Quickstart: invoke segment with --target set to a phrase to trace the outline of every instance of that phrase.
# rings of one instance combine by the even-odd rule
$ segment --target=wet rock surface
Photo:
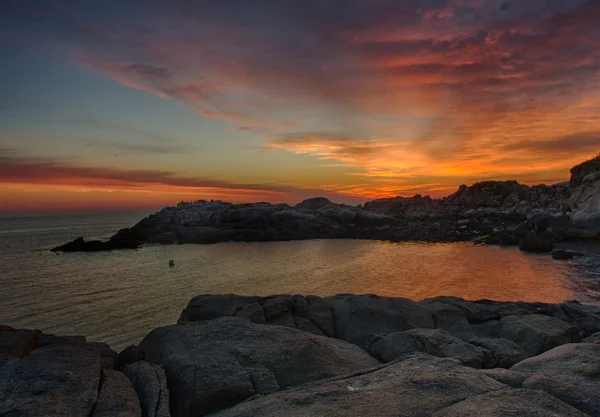
[[[288,295],[257,297],[229,295],[200,295],[189,301],[177,324],[153,330],[138,346],[130,346],[118,355],[103,343],[86,341],[83,336],[57,336],[0,325],[0,351],[5,362],[0,363],[0,416],[117,416],[121,417],[242,416],[397,416],[400,411],[402,416],[600,416],[600,346],[596,329],[600,307],[575,303],[554,304],[463,300],[455,297],[438,297],[417,302],[399,298],[346,295],[323,297]]]

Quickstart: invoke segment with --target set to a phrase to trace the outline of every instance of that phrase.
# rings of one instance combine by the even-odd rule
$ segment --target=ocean
[[[357,240],[325,240],[259,243],[227,243],[212,245],[150,245],[137,250],[94,253],[55,254],[48,249],[80,236],[91,238],[108,238],[120,228],[131,226],[148,213],[133,213],[43,217],[0,218],[0,323],[19,328],[36,328],[48,333],[88,336],[88,340],[102,340],[118,350],[140,341],[151,329],[176,322],[182,309],[193,296],[204,293],[232,293],[248,295],[266,295],[285,293],[326,296],[341,293],[372,293],[385,296],[407,297],[416,300],[439,295],[451,295],[465,298],[554,302],[573,300],[600,304],[600,253],[590,253],[587,257],[565,262],[555,261],[548,256],[525,254],[514,248],[474,246],[468,243],[438,244],[414,243],[393,243]],[[174,268],[167,265],[170,258],[176,262]]]

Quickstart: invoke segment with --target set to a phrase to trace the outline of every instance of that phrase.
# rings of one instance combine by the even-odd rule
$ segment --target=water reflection
[[[268,295],[278,293],[296,293],[326,296],[341,293],[374,293],[387,296],[399,296],[418,300],[439,295],[453,295],[469,299],[517,300],[555,302],[576,299],[589,302],[600,299],[598,291],[600,258],[596,254],[576,261],[557,262],[546,256],[530,256],[513,249],[473,246],[469,244],[396,244],[368,241],[332,240],[278,243],[237,243],[213,245],[149,246],[137,251],[123,251],[108,253],[55,255],[51,253],[22,249],[11,254],[2,275],[3,301],[0,307],[0,316],[5,323],[18,327],[37,328],[60,334],[84,334],[109,343],[118,349],[138,340],[154,327],[174,323],[189,298],[201,293],[234,293],[252,295]],[[168,268],[168,259],[175,259],[176,267]]]

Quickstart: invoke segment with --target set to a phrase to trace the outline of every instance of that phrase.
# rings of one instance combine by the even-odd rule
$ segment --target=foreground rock
[[[592,390],[600,391],[600,345],[596,344],[579,343],[563,345],[538,356],[527,359],[513,366],[512,370],[523,372],[536,373]]]
[[[522,361],[528,357],[527,353],[518,345],[512,341],[501,338],[483,337],[469,340],[469,343],[482,349],[485,358],[483,364],[485,368],[509,368],[515,364]]]
[[[127,365],[122,368],[123,373],[128,377],[133,385],[139,399],[143,416],[146,417],[166,417],[170,416],[169,406],[169,392],[167,386],[166,376],[162,367],[140,360],[134,363]]]
[[[572,325],[561,320],[555,318],[537,314],[522,316],[509,316],[504,318],[500,321],[497,333],[499,337],[512,341],[519,345],[530,356],[534,356],[561,345],[574,342],[579,342],[581,339],[579,329]]]
[[[377,337],[372,341],[369,351],[373,356],[384,362],[388,362],[414,352],[422,352],[427,353],[433,356],[445,358],[446,357],[454,358],[460,361],[463,365],[475,368],[482,368],[486,358],[484,351],[471,344],[466,343],[459,339],[452,336],[444,330],[420,329],[417,329],[404,332],[393,333],[385,336]],[[496,363],[492,363],[490,367],[496,367]]]
[[[91,415],[98,398],[98,390],[100,386],[101,372],[101,364],[100,357],[92,351],[71,346],[63,346],[58,345],[42,348],[19,360],[12,360],[0,368],[0,415],[29,416],[83,416],[87,417]]]
[[[117,353],[111,350],[106,344],[97,342],[88,343],[82,336],[59,337],[36,331],[14,329],[3,325],[0,329],[0,357],[5,359],[0,364],[0,416],[34,416],[142,417],[138,398],[128,378],[123,374],[115,370]]]
[[[443,416],[600,416],[600,347],[598,343],[600,307],[573,303],[554,304],[518,302],[468,301],[453,297],[438,297],[417,302],[399,298],[345,295],[326,297],[280,295],[268,297],[250,297],[230,295],[203,295],[193,298],[182,313],[179,324],[155,329],[137,346],[130,346],[118,355],[106,345],[77,336],[55,336],[36,331],[0,326],[0,402],[0,415],[13,417],[38,416],[134,417],[251,416]]]
[[[418,354],[379,369],[367,370],[361,373],[327,381],[304,388],[295,389],[262,397],[236,406],[214,415],[216,417],[261,416],[265,417],[286,416],[329,416],[333,417],[374,416],[425,416],[450,406],[463,399],[492,391],[505,389],[504,385],[471,368],[462,367],[454,360],[434,358],[428,355]]]
[[[474,396],[433,414],[434,417],[496,417],[517,416],[540,417],[553,416],[576,417],[584,417],[588,415],[564,403],[552,396],[540,391],[523,389],[517,389],[515,390],[504,390],[492,392],[482,395]]]
[[[130,381],[125,374],[113,370],[103,369],[100,388],[97,401],[93,410],[92,417],[128,417],[141,416],[142,412],[138,398],[132,386]]]
[[[225,317],[211,321],[176,325],[154,330],[142,341],[139,347],[147,361],[161,365],[165,369],[172,405],[173,416],[200,416],[229,407],[256,394],[268,394],[302,384],[371,367],[380,363],[357,346],[338,340],[315,335],[286,327],[254,324],[242,319]]]
[[[368,349],[371,337],[418,328],[433,328],[435,324],[432,312],[423,306],[411,300],[401,298],[381,297],[373,295],[341,295],[323,298],[314,296],[290,295],[280,295],[269,297],[243,297],[232,295],[200,295],[191,300],[180,316],[179,322],[208,320],[225,316],[234,316],[248,319],[256,323],[274,324],[295,328],[315,334],[338,338]]]

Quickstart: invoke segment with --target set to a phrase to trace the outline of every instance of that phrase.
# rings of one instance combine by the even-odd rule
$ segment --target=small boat
[[[169,263],[168,263],[170,267],[176,266],[175,265],[175,264],[174,260],[169,260]]]

